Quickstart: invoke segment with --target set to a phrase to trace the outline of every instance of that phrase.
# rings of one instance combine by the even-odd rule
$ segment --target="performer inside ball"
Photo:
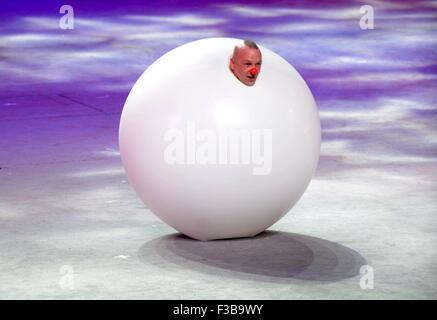
[[[250,40],[244,40],[243,44],[239,46],[235,46],[232,57],[230,58],[230,62],[229,67],[231,71],[239,81],[248,86],[252,86],[254,85],[261,70],[262,58],[261,52],[257,45],[254,41]]]

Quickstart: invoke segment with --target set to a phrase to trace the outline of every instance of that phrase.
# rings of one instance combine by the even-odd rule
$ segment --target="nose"
[[[254,67],[249,70],[249,71],[251,75],[256,75],[258,72],[257,68]]]

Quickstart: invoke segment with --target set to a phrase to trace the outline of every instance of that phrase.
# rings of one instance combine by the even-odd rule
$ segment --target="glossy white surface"
[[[241,44],[242,40],[227,38],[209,38],[185,44],[167,53],[150,66],[135,84],[128,97],[122,113],[120,127],[120,152],[129,181],[149,209],[175,229],[195,239],[205,240],[253,236],[263,231],[277,221],[291,209],[306,189],[316,169],[320,148],[320,124],[316,104],[306,83],[292,66],[282,58],[268,49],[261,47],[263,63],[261,72],[254,86],[249,87],[241,83],[228,69],[229,59],[235,45]]]

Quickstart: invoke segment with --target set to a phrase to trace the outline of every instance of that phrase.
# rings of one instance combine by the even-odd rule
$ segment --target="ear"
[[[235,65],[234,61],[231,57],[230,59],[229,67],[233,72]]]

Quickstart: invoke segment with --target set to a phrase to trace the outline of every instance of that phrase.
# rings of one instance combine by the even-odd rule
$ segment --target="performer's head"
[[[244,40],[243,45],[235,46],[233,54],[230,60],[229,68],[234,75],[239,80],[244,84],[248,86],[253,86],[255,83],[259,73],[261,69],[262,59],[261,52],[256,43],[250,40]]]

